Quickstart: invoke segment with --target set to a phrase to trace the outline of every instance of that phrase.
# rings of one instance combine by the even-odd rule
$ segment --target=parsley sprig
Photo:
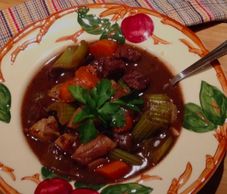
[[[79,102],[83,104],[81,111],[74,117],[74,123],[81,123],[79,128],[80,132],[80,139],[82,143],[86,143],[90,141],[96,137],[98,133],[98,131],[95,126],[94,121],[95,119],[99,119],[105,128],[109,127],[113,128],[114,127],[123,127],[125,121],[124,116],[124,111],[123,107],[136,111],[140,111],[138,105],[143,104],[143,100],[137,96],[133,96],[128,95],[122,98],[118,99],[114,101],[111,100],[116,91],[113,88],[110,80],[106,79],[102,79],[97,85],[97,86],[90,90],[86,89],[79,86],[69,86],[69,90],[74,98]]]

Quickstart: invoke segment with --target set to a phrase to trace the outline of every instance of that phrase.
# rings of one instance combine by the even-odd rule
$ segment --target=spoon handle
[[[210,63],[216,59],[221,57],[227,54],[227,40],[223,42],[223,43],[203,57],[187,68],[185,69],[181,72],[175,76],[169,81],[172,86],[174,85],[183,79],[204,68],[208,65],[210,65]]]

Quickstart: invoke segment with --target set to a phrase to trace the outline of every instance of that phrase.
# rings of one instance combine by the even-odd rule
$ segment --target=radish
[[[153,33],[154,29],[154,25],[152,20],[148,15],[140,13],[132,16],[127,17],[122,21],[121,25],[121,29],[123,34],[128,41],[135,43],[139,43],[144,41],[150,37]]]
[[[52,179],[47,179],[41,182],[37,187],[34,194],[71,194],[73,190],[72,186],[65,180],[63,179],[58,178],[54,178]]]

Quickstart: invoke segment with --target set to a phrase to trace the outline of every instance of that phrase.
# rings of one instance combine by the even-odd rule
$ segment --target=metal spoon
[[[210,65],[211,62],[227,54],[227,40],[225,41],[213,50],[206,55],[182,71],[172,78],[170,79],[168,83],[164,85],[164,89],[168,87],[169,86],[173,86],[175,85],[182,80],[191,75],[203,69],[209,65]]]

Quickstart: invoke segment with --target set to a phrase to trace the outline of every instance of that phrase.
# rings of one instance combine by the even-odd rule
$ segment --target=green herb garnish
[[[83,143],[87,143],[96,137],[98,133],[94,123],[95,119],[98,119],[104,127],[123,127],[125,122],[124,115],[124,111],[123,107],[138,111],[139,109],[138,105],[141,105],[144,101],[137,96],[130,98],[128,94],[127,97],[113,101],[112,102],[112,98],[115,93],[115,91],[112,87],[111,81],[107,79],[102,79],[92,90],[88,90],[83,88],[79,86],[69,86],[69,90],[74,98],[78,101],[83,104],[82,110],[74,118],[74,123],[81,123],[79,129],[81,134],[80,139]]]
[[[133,92],[128,95],[121,97],[121,98],[114,101],[115,104],[118,104],[124,107],[138,112],[140,111],[139,106],[143,104],[144,103],[143,99],[139,98],[138,99],[138,94],[137,92]]]
[[[82,123],[82,126],[81,124],[79,128],[80,130],[80,139],[81,143],[87,143],[91,140],[95,138],[97,135],[97,131],[94,124],[92,120],[88,120],[88,122]]]

